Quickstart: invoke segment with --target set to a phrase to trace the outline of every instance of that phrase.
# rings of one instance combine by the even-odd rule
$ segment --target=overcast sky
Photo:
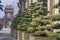
[[[14,15],[16,15],[18,11],[18,7],[17,4],[18,0],[0,0],[3,2],[1,3],[4,7],[2,8],[5,8],[6,5],[13,5],[14,9]],[[0,18],[3,18],[4,14],[4,13],[5,12],[0,10]]]

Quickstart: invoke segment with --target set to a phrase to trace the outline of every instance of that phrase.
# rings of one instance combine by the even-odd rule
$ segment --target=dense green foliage
[[[55,23],[53,28],[56,29],[60,29],[60,24],[57,23],[56,25]]]
[[[52,21],[59,21],[60,19],[60,14],[55,14],[57,15],[54,15],[51,17]]]
[[[30,6],[25,10],[21,13],[18,14],[14,19],[12,23],[12,27],[17,29],[22,30],[27,32],[31,32],[41,36],[53,36],[51,37],[55,36],[55,32],[53,32],[53,28],[54,24],[53,26],[53,21],[52,20],[56,20],[60,20],[60,19],[57,15],[56,17],[58,18],[55,19],[55,16],[52,17],[51,19],[53,19],[51,20],[48,19],[43,19],[39,16],[46,16],[48,13],[47,7],[45,7],[41,5],[40,6],[40,1],[37,3],[31,3],[31,6]],[[51,33],[51,34],[50,35],[50,33]]]
[[[56,3],[58,4],[54,5],[54,8],[59,8],[60,10],[60,3]]]
[[[57,40],[60,40],[60,32],[56,34],[58,35],[56,36],[57,38]]]
[[[15,16],[12,22],[11,27],[17,29],[17,27],[16,27],[20,21],[20,14],[17,14],[16,17]]]

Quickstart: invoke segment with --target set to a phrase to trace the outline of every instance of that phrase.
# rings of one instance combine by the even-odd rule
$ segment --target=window
[[[43,2],[43,6],[47,7],[47,0],[40,0]]]

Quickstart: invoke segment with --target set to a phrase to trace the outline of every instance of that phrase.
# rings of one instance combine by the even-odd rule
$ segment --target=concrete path
[[[3,28],[0,32],[0,40],[17,40],[13,38],[10,34],[10,28]]]

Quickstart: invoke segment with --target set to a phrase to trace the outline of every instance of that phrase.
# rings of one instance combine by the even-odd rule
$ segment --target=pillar
[[[48,11],[50,11],[49,14],[52,15],[53,15],[53,4],[54,0],[49,0],[50,2],[49,1],[50,6],[50,10]]]

